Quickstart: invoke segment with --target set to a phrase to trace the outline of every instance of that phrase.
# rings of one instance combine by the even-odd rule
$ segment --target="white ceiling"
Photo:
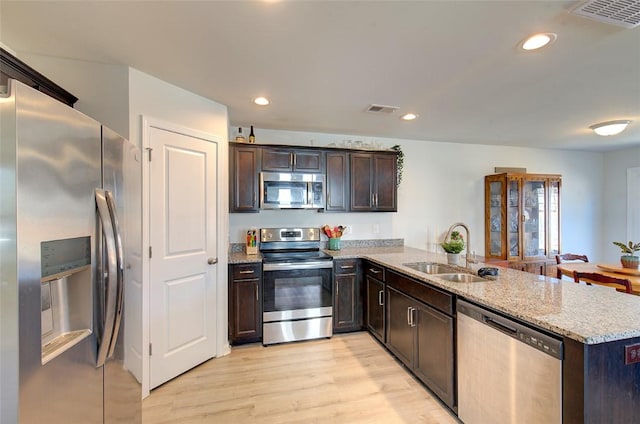
[[[0,41],[18,53],[40,54],[130,66],[228,106],[232,124],[280,129],[439,141],[603,151],[640,145],[640,28],[628,29],[568,14],[575,1],[238,1],[16,2],[1,0]],[[524,37],[535,32],[557,32],[558,41],[541,51],[526,53],[516,47]],[[592,124],[616,119],[630,119],[634,122],[621,135],[603,138],[595,135],[587,128]],[[371,103],[401,107],[395,115],[374,115],[363,111]],[[257,95],[267,95],[273,104],[261,109],[250,102]],[[420,115],[415,122],[402,122],[398,114],[410,111]]]

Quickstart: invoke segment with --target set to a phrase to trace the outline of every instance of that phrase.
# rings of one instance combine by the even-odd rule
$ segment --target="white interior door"
[[[183,129],[177,130],[150,126],[149,131],[149,145],[151,149],[149,168],[149,223],[150,259],[149,263],[150,299],[150,389],[157,386],[216,355],[216,315],[217,209],[217,158],[219,143]]]

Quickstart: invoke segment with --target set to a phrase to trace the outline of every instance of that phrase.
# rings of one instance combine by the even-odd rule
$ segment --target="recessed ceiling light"
[[[265,97],[258,97],[253,100],[253,101],[256,105],[263,106],[269,105],[270,103],[269,99],[268,99]]]
[[[521,49],[529,51],[538,49],[552,43],[557,39],[557,35],[553,33],[539,33],[528,37],[521,42]]]
[[[629,120],[614,120],[592,125],[593,126],[588,127],[593,130],[597,134],[601,136],[606,136],[615,135],[621,133],[627,126],[631,121]]]
[[[401,118],[402,120],[409,121],[416,119],[418,116],[417,114],[411,113],[405,113]]]

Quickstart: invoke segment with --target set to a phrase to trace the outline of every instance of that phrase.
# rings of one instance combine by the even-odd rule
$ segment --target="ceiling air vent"
[[[601,22],[621,26],[627,28],[634,28],[640,25],[640,0],[588,0],[577,5],[570,13]]]
[[[399,108],[400,107],[392,106],[381,105],[375,104],[371,104],[371,105],[367,107],[366,111],[368,112],[382,114],[391,114],[398,110]]]

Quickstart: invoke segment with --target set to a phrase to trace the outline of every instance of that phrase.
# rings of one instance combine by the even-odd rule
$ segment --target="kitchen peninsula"
[[[536,327],[561,338],[564,344],[562,371],[562,414],[564,423],[619,422],[634,422],[634,411],[640,411],[640,363],[625,364],[625,347],[640,343],[640,297],[619,293],[606,288],[583,286],[573,283],[500,267],[500,274],[495,280],[467,283],[451,282],[412,269],[402,264],[421,262],[446,263],[444,255],[402,246],[367,248],[346,248],[339,251],[326,251],[337,260],[355,258],[380,267],[393,274],[404,276],[415,285],[430,287],[456,298],[472,302]],[[248,257],[239,253],[230,254],[229,263],[260,261],[259,257]],[[475,273],[486,264],[471,265],[471,272]]]

